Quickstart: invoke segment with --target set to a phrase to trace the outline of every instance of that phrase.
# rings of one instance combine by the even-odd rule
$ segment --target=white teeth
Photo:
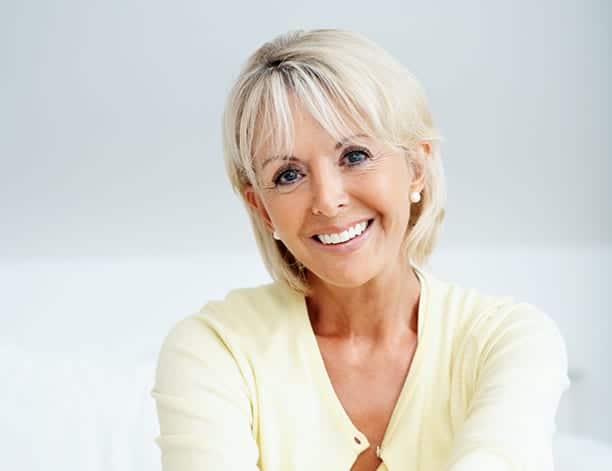
[[[317,235],[317,237],[322,243],[327,244],[335,244],[339,243],[344,242],[355,237],[363,232],[367,226],[367,222],[357,223],[356,225],[346,230],[341,233],[335,234],[325,234]]]

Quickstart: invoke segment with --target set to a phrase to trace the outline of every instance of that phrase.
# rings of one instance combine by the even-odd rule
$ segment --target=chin
[[[361,286],[367,283],[373,276],[370,272],[370,270],[357,270],[353,267],[346,267],[346,271],[342,271],[342,269],[336,265],[336,266],[322,271],[318,273],[311,271],[312,275],[329,285],[344,288],[353,288]]]

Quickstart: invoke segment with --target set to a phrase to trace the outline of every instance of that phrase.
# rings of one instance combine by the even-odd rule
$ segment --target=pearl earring
[[[280,237],[276,230],[274,230],[273,235],[274,239],[279,240],[280,240]]]
[[[410,198],[411,202],[416,203],[418,203],[421,199],[421,197],[420,192],[415,191],[410,194]]]

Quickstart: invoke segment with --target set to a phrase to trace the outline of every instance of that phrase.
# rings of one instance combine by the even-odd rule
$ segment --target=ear
[[[244,199],[247,203],[254,211],[258,213],[266,225],[273,231],[273,224],[265,207],[260,197],[257,192],[252,185],[248,185],[243,189],[242,194]]]
[[[426,141],[421,141],[417,148],[418,158],[413,161],[413,167],[414,173],[412,183],[413,191],[420,191],[424,188],[425,180],[425,169],[426,161],[431,157],[432,149],[431,144]]]
[[[420,146],[420,150],[423,154],[424,158],[426,159],[431,157],[432,148],[430,143],[427,141],[421,141]]]

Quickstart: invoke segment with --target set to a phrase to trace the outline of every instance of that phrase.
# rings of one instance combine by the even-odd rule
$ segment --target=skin
[[[415,273],[400,255],[400,246],[410,215],[410,191],[422,191],[424,183],[423,171],[411,172],[403,149],[389,146],[368,137],[353,138],[340,149],[336,149],[336,141],[292,97],[291,104],[294,121],[294,156],[300,160],[281,176],[281,183],[290,184],[281,192],[274,188],[274,178],[287,161],[274,160],[261,169],[262,163],[271,155],[265,145],[254,157],[263,190],[248,186],[242,196],[255,209],[272,232],[276,229],[285,245],[306,268],[314,294],[306,299],[310,319],[330,379],[338,398],[354,425],[368,437],[371,447],[360,454],[351,469],[355,471],[375,470],[381,461],[375,454],[376,445],[381,443],[416,350],[420,285]],[[363,218],[375,218],[369,239],[358,251],[348,254],[332,254],[322,249],[310,237],[332,223],[342,226]],[[416,149],[425,159],[430,153],[430,146],[424,141]],[[354,146],[366,147],[366,154],[356,150]]]

